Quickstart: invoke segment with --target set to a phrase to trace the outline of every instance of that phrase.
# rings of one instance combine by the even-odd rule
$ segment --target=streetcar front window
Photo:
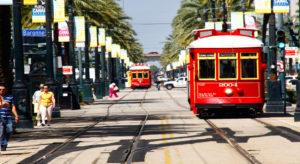
[[[198,67],[199,65],[198,73],[199,71],[198,75],[200,80],[211,80],[215,79],[216,72],[215,69],[216,65],[215,64],[215,54],[213,53],[200,53],[198,56],[199,60]]]
[[[146,79],[150,78],[148,76],[148,72],[144,72],[144,78]]]
[[[215,61],[213,60],[199,60],[199,78],[206,79],[214,79],[215,77]]]
[[[137,78],[136,73],[137,72],[132,72],[132,78],[135,79]]]
[[[138,78],[143,78],[143,72],[138,72]]]
[[[220,78],[236,78],[236,60],[228,59],[230,60],[224,59],[222,60],[220,60]]]

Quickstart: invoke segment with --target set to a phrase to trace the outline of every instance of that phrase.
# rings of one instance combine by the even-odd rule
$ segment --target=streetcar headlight
[[[232,96],[233,94],[233,90],[231,88],[227,88],[226,90],[225,88],[225,92],[226,96]]]

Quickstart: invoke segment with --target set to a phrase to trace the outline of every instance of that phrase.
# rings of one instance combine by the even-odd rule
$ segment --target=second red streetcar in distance
[[[151,86],[151,73],[150,68],[148,64],[136,64],[132,66],[129,71],[130,71],[129,75],[131,76],[131,87],[132,89],[141,88],[150,88]]]

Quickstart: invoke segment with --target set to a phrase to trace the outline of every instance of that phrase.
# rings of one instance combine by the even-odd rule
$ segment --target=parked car
[[[297,76],[293,76],[295,75],[291,76],[287,76],[285,77],[286,83],[286,88],[287,90],[296,91],[296,81],[294,80],[297,80]]]
[[[164,82],[164,87],[165,87],[169,90],[173,89],[171,88],[187,87],[187,77],[181,77],[173,81],[170,81]]]
[[[169,80],[167,77],[159,76],[157,76],[156,80],[160,82],[165,82]]]

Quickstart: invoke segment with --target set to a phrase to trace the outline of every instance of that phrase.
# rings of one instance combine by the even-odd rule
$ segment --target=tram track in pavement
[[[247,151],[240,146],[235,140],[227,135],[226,132],[225,132],[215,125],[212,121],[208,119],[204,119],[204,120],[211,128],[215,130],[216,134],[220,136],[223,139],[232,147],[242,156],[249,162],[252,164],[261,164],[261,162],[259,161],[254,157]],[[189,108],[179,103],[169,92],[170,91],[166,91],[167,93],[176,104],[181,107],[186,109],[190,109]],[[262,121],[261,122],[261,123],[266,125],[267,126],[272,126]],[[259,120],[253,119],[255,120],[259,122],[261,121]],[[299,138],[300,140],[300,137],[298,137]]]
[[[146,97],[148,91],[147,89],[143,97],[140,102],[139,107],[143,109],[146,114],[145,119],[140,121],[139,128],[137,130],[136,136],[133,137],[131,147],[125,151],[124,152],[122,159],[122,163],[127,164],[131,164],[133,160],[135,152],[136,152],[138,144],[139,144],[140,140],[142,134],[147,121],[149,117],[149,113],[148,112],[143,106],[144,101]]]
[[[101,122],[102,122],[108,119],[109,117],[109,111],[112,106],[116,104],[121,100],[122,100],[129,95],[129,94],[133,92],[131,91],[129,92],[120,98],[121,99],[116,100],[107,107],[107,113],[103,118],[99,119],[96,121],[87,126],[80,130],[76,132],[76,134],[69,138],[64,142],[53,148],[46,153],[45,153],[40,157],[39,157],[35,160],[30,163],[35,164],[42,162],[47,159],[51,156],[53,155],[60,150],[64,148],[72,142],[77,138],[82,135],[90,129],[95,126]]]

